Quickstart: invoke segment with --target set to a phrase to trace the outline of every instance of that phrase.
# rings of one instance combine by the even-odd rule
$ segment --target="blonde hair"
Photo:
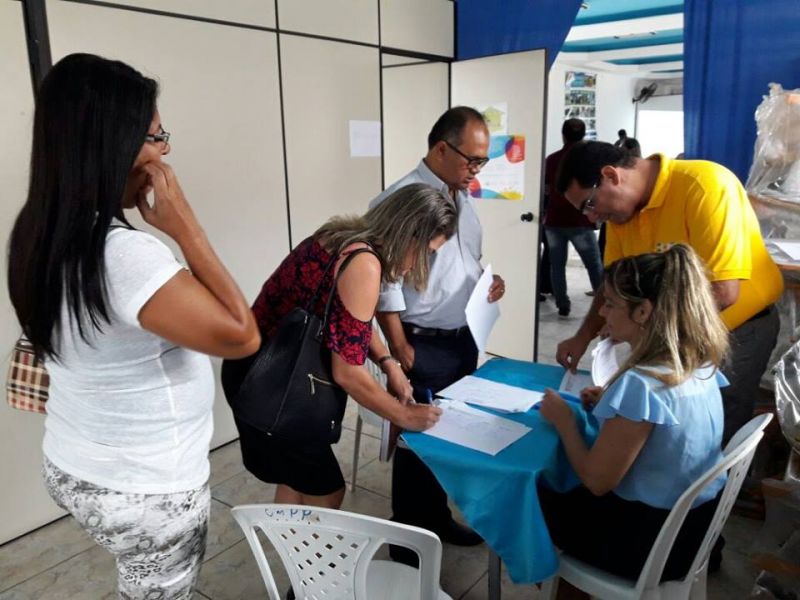
[[[628,304],[630,314],[647,299],[653,304],[653,310],[643,329],[642,335],[633,348],[630,356],[608,384],[606,389],[626,370],[634,368],[669,385],[676,385],[688,379],[694,371],[705,365],[721,366],[728,351],[729,334],[720,317],[704,267],[691,247],[681,244],[675,244],[663,253],[652,253],[620,259],[606,269],[605,284]],[[648,366],[668,367],[667,373],[647,369]]]
[[[457,211],[454,201],[445,194],[425,184],[411,184],[398,189],[361,217],[334,217],[317,230],[314,236],[326,250],[337,254],[353,243],[366,242],[374,248],[381,260],[384,280],[389,282],[396,281],[403,277],[405,281],[421,291],[427,284],[430,268],[429,242],[442,235],[448,240],[455,232],[457,224]],[[403,276],[403,264],[409,250],[413,251],[414,258],[410,271]]]

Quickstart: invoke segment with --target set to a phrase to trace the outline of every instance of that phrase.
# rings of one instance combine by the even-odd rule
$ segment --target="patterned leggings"
[[[58,505],[69,512],[97,543],[110,551],[117,561],[119,596],[122,600],[190,600],[204,555],[209,515],[210,493],[206,485],[194,490],[170,494],[139,494],[123,493],[104,488],[76,478],[62,471],[46,458],[42,467],[47,491]]]

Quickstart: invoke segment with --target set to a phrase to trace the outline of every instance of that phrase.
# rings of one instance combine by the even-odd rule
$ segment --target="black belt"
[[[403,327],[406,333],[419,336],[436,337],[457,337],[464,334],[469,333],[469,327],[466,325],[456,329],[446,329],[422,327],[409,323],[403,323]]]

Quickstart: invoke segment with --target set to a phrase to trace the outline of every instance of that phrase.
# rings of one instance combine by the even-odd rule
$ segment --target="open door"
[[[507,134],[524,136],[525,144],[523,197],[515,200],[477,198],[478,211],[483,227],[483,264],[492,264],[493,271],[505,278],[507,291],[501,302],[501,316],[490,338],[487,350],[491,353],[528,361],[534,359],[537,321],[537,278],[545,115],[547,92],[546,50],[534,50],[451,63],[452,106],[466,105],[482,109],[489,106],[500,107],[506,112]]]

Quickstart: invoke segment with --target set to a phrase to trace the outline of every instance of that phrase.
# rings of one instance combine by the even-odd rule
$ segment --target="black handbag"
[[[322,282],[306,307],[295,308],[282,319],[275,335],[262,346],[243,380],[238,392],[228,399],[236,417],[247,424],[279,440],[332,444],[339,441],[348,393],[333,381],[331,351],[323,344],[332,302],[338,280],[353,257],[362,252],[375,253],[371,249],[359,248],[350,253],[342,263],[332,285],[322,320],[312,312],[320,296]],[[326,268],[323,281],[338,258],[334,257]]]

